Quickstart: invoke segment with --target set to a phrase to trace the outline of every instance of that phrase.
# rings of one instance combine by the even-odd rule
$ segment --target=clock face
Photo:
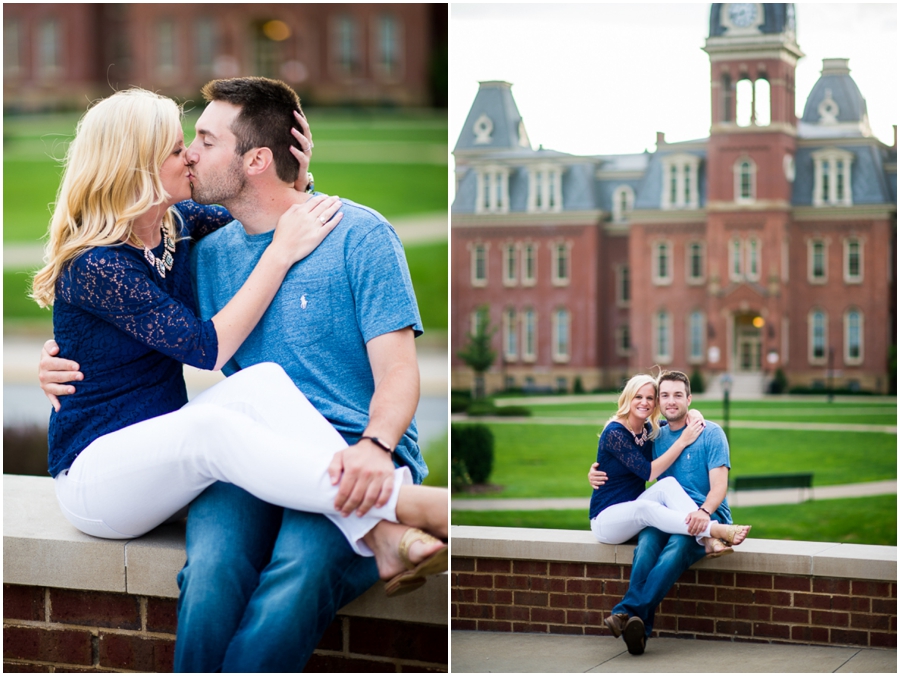
[[[754,24],[757,20],[758,9],[756,3],[734,3],[728,5],[728,14],[732,24],[737,27],[748,27]]]

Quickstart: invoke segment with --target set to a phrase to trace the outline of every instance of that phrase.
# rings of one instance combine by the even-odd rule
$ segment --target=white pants
[[[591,529],[598,541],[605,544],[619,544],[627,541],[646,527],[652,526],[666,533],[689,535],[686,520],[688,514],[697,510],[697,505],[674,478],[668,477],[659,481],[641,494],[636,500],[609,506],[591,520]],[[698,543],[702,538],[710,536],[710,526],[716,521],[711,521],[703,532],[696,536]]]
[[[348,446],[341,436],[309,402],[278,364],[266,363],[246,368],[201,394],[177,411],[138,423],[96,439],[76,459],[69,469],[56,476],[56,493],[64,515],[80,530],[92,536],[120,539],[139,537],[177,514],[216,480],[238,485],[266,502],[293,509],[324,514],[338,526],[356,552],[369,557],[373,554],[361,539],[382,519],[396,522],[396,506],[401,484],[413,482],[408,468],[395,469],[393,492],[386,506],[371,509],[366,515],[342,517],[333,505],[340,485],[333,486],[326,470],[334,453]]]

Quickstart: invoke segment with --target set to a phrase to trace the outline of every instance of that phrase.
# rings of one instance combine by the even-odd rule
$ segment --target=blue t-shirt
[[[659,478],[673,476],[695,502],[700,505],[704,502],[710,490],[709,471],[722,466],[730,468],[729,449],[727,439],[721,427],[715,423],[706,420],[706,427],[695,442],[686,448],[675,461]],[[653,459],[659,457],[669,449],[680,436],[685,427],[673,432],[667,425],[663,425],[653,447]],[[726,498],[711,517],[720,523],[729,524],[733,521]]]
[[[189,201],[175,205],[182,238],[177,242],[172,269],[162,278],[146,259],[143,251],[126,245],[91,248],[69,263],[57,280],[53,316],[54,335],[63,357],[77,361],[84,376],[73,394],[60,398],[60,411],[51,410],[48,439],[48,470],[53,477],[70,466],[79,453],[97,438],[130,425],[177,410],[187,402],[181,363],[207,369],[214,368],[218,352],[217,336],[212,321],[203,321],[196,317],[188,257],[193,242],[233,219],[221,207],[204,207]],[[163,242],[152,251],[158,259],[164,254]]]
[[[600,469],[608,474],[606,483],[598,489],[593,490],[590,506],[590,519],[594,518],[607,507],[636,499],[643,492],[650,477],[654,443],[648,440],[641,447],[636,443],[633,434],[623,425],[617,422],[611,422],[602,431],[598,446],[597,459]],[[645,427],[649,435],[651,428],[650,423],[646,423]]]
[[[412,326],[417,336],[423,330],[402,246],[393,228],[379,213],[342,198],[343,220],[310,255],[291,267],[278,293],[258,324],[222,371],[228,375],[257,363],[270,361],[280,364],[312,404],[350,443],[356,442],[368,423],[369,407],[375,388],[365,343],[377,336]],[[254,235],[248,234],[237,220],[197,244],[191,259],[199,310],[203,318],[213,317],[237,293],[274,237],[274,231]],[[417,444],[417,431],[414,419],[396,448],[397,457],[409,467],[415,481],[420,482],[428,473]]]

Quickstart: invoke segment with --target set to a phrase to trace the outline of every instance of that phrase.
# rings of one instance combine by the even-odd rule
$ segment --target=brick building
[[[626,155],[577,156],[531,146],[508,82],[482,82],[455,148],[457,192],[452,208],[453,306],[452,345],[462,348],[480,307],[488,304],[498,358],[487,379],[488,391],[509,387],[547,387],[571,391],[577,376],[585,389],[617,387],[630,375],[657,366],[702,373],[713,387],[729,372],[737,390],[763,392],[780,368],[792,386],[824,387],[830,377],[834,386],[885,392],[895,387],[888,367],[896,340],[896,127],[893,147],[885,146],[870,131],[865,100],[851,77],[847,59],[824,59],[821,76],[807,97],[802,118],[795,116],[794,67],[803,54],[797,43],[793,4],[712,4],[706,50],[710,59],[712,122],[709,138],[670,144],[658,133],[656,152]],[[470,387],[472,372],[453,355],[453,388]]]
[[[446,105],[446,79],[434,77],[434,64],[446,63],[447,6],[420,4],[364,4],[240,3],[234,4],[4,3],[4,109],[25,110],[72,106],[83,108],[85,100],[109,95],[113,90],[135,85],[177,97],[196,98],[203,83],[214,78],[256,75],[282,79],[294,87],[306,102],[320,104]]]

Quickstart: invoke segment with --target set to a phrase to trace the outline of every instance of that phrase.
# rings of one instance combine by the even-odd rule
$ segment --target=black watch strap
[[[370,440],[389,454],[393,454],[393,449],[386,443],[378,437],[370,436],[361,436],[359,441],[366,439]]]

